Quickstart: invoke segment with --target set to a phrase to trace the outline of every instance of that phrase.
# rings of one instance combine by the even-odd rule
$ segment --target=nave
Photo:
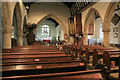
[[[37,2],[28,2],[24,2],[24,0],[18,0],[18,2],[14,2],[14,0],[8,0],[8,2],[5,0],[0,2],[0,24],[2,28],[0,28],[0,36],[1,59],[0,57],[1,63],[1,67],[2,77],[0,77],[4,80],[31,80],[60,79],[66,79],[70,80],[77,79],[81,80],[85,79],[92,80],[119,80],[120,78],[120,34],[120,1],[113,2],[113,0],[111,1],[103,2],[102,0],[95,2],[91,2],[94,0],[78,0],[74,2],[61,2],[63,1],[57,2],[38,2],[42,0],[38,0]]]
[[[104,47],[97,45],[84,45],[78,46],[70,45],[62,46],[62,47],[61,51],[57,49],[57,47],[56,46],[52,46],[38,45],[34,44],[36,45],[23,46],[17,47],[13,49],[5,50],[3,50],[2,55],[2,76],[2,80],[17,80],[15,79],[24,80],[45,80],[49,79],[51,80],[55,79],[60,80],[74,80],[72,79],[79,80],[83,80],[81,79],[90,80],[105,80],[103,79],[110,80],[114,80],[112,79],[119,80],[120,78],[119,79],[120,75],[119,68],[115,66],[120,66],[120,50],[116,48],[110,48]],[[111,62],[113,59],[115,62],[112,66],[110,63],[112,62],[109,63],[109,58]],[[116,77],[111,77],[112,72],[113,73],[115,74],[117,73]],[[104,65],[103,63],[104,60]],[[107,61],[106,59],[107,57]],[[119,65],[118,63],[119,61]]]

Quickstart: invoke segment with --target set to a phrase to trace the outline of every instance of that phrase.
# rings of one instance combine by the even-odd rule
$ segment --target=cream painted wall
[[[56,40],[58,40],[58,36],[60,36],[60,40],[62,40],[63,36],[63,32],[60,25],[59,24],[56,28]]]
[[[100,26],[102,23],[100,18],[96,18],[98,19],[95,19],[95,37],[96,39],[100,39]]]
[[[64,33],[62,29],[60,35],[60,40],[64,40]]]
[[[96,9],[99,13],[101,17],[102,21],[102,23],[103,23],[106,11],[110,3],[111,2],[99,2],[90,7],[86,10],[82,12],[82,23],[83,29],[82,27],[83,30],[82,30],[84,33],[84,28],[85,26],[84,25],[86,24],[85,21],[86,18],[90,9],[92,8]]]
[[[68,33],[68,19],[70,16],[70,12],[67,6],[66,7],[63,3],[55,2],[57,3],[47,2],[45,3],[35,3],[31,5],[30,10],[28,21],[30,21],[34,23],[37,23],[43,18],[49,14],[52,14],[59,18],[63,23],[67,31],[64,32],[67,33]],[[63,27],[62,25],[61,27]]]

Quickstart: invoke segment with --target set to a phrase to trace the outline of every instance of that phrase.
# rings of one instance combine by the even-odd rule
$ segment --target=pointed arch
[[[39,21],[37,24],[37,28],[40,24],[40,23],[50,17],[57,21],[60,25],[62,29],[64,32],[64,34],[67,34],[67,30],[65,26],[61,20],[56,16],[52,14],[49,14],[45,16],[40,20]]]
[[[87,26],[89,19],[90,21],[90,16],[92,13],[93,12],[98,12],[96,13],[100,16],[101,22],[102,20],[101,16],[97,9],[93,8],[90,8],[86,16],[84,23],[84,33],[87,33],[88,27]]]
[[[108,7],[104,18],[103,24],[103,28],[106,29],[110,29],[110,25],[112,18],[112,16],[118,4],[118,2],[111,2]]]
[[[13,16],[15,11],[16,13],[18,26],[21,26],[22,24],[22,14],[20,4],[18,1],[15,5],[13,14]]]

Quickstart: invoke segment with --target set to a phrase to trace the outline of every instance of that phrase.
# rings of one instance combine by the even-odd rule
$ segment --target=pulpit
[[[28,31],[27,38],[28,45],[33,45],[33,44],[35,41],[35,34],[33,33],[33,29],[36,28],[36,24],[35,23],[33,24],[28,24],[27,27]]]

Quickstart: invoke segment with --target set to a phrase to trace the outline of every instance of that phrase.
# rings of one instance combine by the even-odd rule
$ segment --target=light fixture
[[[29,6],[26,6],[26,9],[29,9]]]

